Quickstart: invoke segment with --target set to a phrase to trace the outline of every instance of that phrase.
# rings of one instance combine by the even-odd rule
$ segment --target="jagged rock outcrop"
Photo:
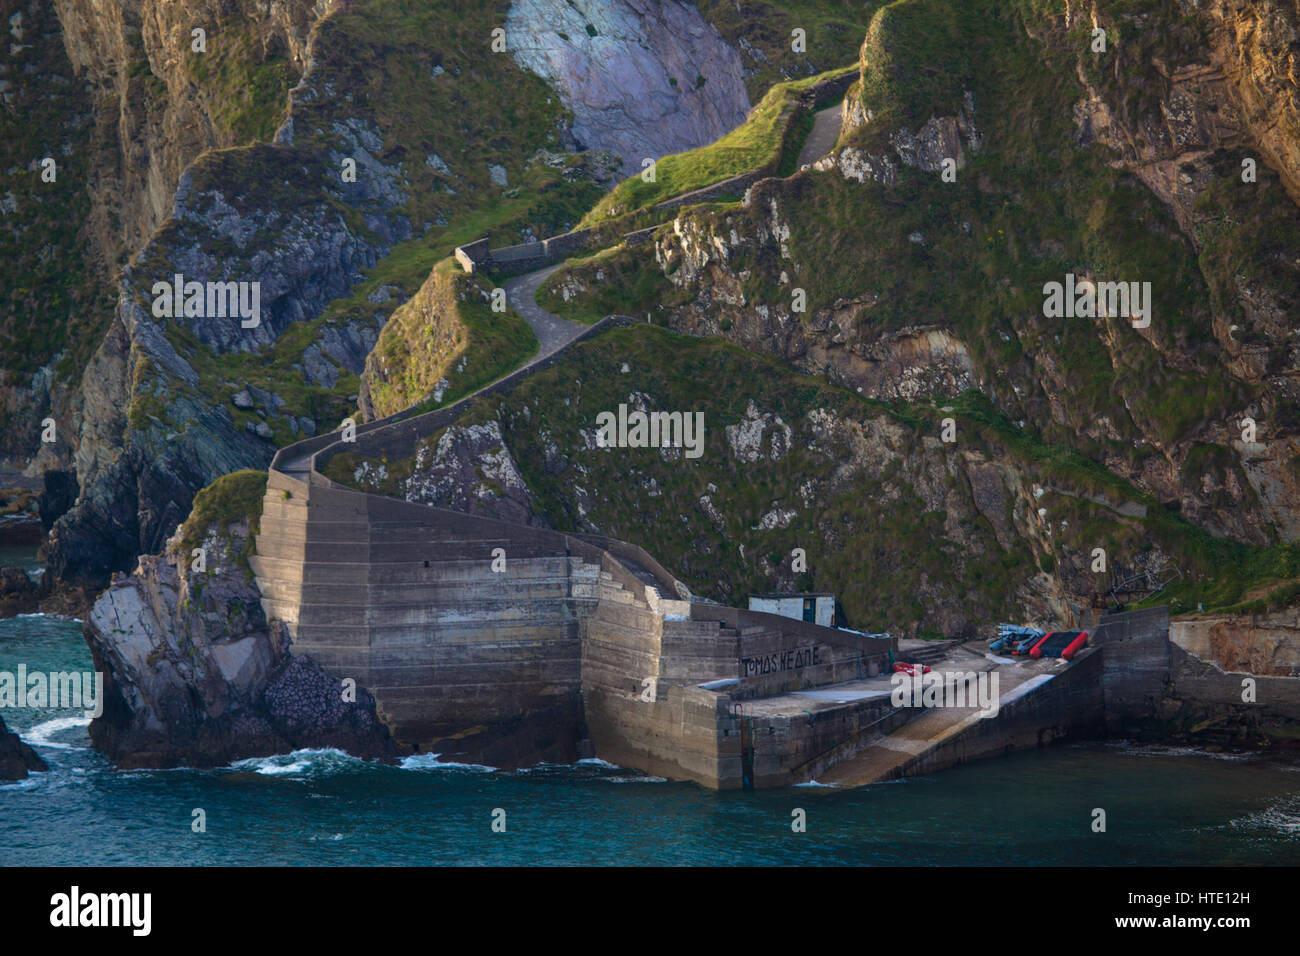
[[[90,726],[91,743],[123,767],[216,766],[238,759],[304,748],[332,747],[366,758],[391,758],[396,751],[387,731],[376,715],[374,697],[359,687],[351,700],[345,683],[326,675],[311,659],[294,656],[283,622],[265,620],[257,586],[244,558],[248,542],[248,524],[239,520],[224,528],[214,522],[202,540],[206,569],[196,571],[179,532],[162,555],[143,556],[132,575],[118,575],[96,602],[83,629],[98,671],[105,673],[104,712]]]
[[[300,76],[307,66],[309,33],[314,22],[332,8],[331,0],[292,0],[272,4],[243,0],[232,4],[206,0],[130,0],[112,4],[94,0],[52,0],[62,27],[63,41],[75,73],[96,87],[98,134],[116,145],[120,163],[95,171],[91,190],[98,200],[94,215],[103,220],[103,233],[115,235],[127,250],[136,250],[171,213],[173,192],[183,169],[206,149],[241,144],[247,131],[226,122],[230,110],[224,90],[203,71],[201,57],[210,56],[218,62],[282,65],[285,71]],[[206,53],[194,51],[194,29],[204,29]]]
[[[8,618],[20,614],[36,613],[39,606],[39,590],[22,568],[16,567],[2,567],[0,571],[0,618]]]
[[[0,716],[0,781],[24,780],[31,772],[44,772],[48,770],[47,765],[33,749],[22,741],[17,734],[10,732]]]
[[[536,522],[531,494],[503,438],[498,422],[489,421],[481,424],[464,425],[454,424],[418,447],[409,475],[391,480],[386,466],[363,461],[351,475],[356,487],[392,495],[410,502],[446,508],[468,514],[527,524]]]
[[[643,161],[709,144],[743,121],[750,108],[739,55],[691,5],[671,0],[596,0],[579,5],[562,0],[515,0],[505,24],[507,48],[515,60],[553,85],[573,115],[572,133],[583,147],[609,149],[622,158],[624,176],[641,171]]]
[[[845,178],[861,183],[869,178],[888,186],[898,184],[899,164],[927,172],[941,172],[946,162],[951,161],[953,170],[963,170],[968,162],[967,153],[978,153],[984,139],[976,123],[974,100],[970,91],[964,91],[962,112],[956,116],[931,117],[915,133],[905,127],[891,131],[887,140],[895,156],[884,153],[876,154],[853,145],[847,145],[835,155],[822,158],[813,167],[819,170],[838,168]],[[857,96],[847,97],[842,108],[841,138],[870,123],[874,117]]]
[[[1015,91],[944,44],[924,46],[959,8],[940,3],[895,4],[879,13],[863,49],[861,79],[844,104],[840,148],[807,172],[754,185],[739,209],[685,211],[648,246],[667,291],[644,303],[677,330],[729,338],[875,397],[895,401],[981,389],[1008,419],[1075,447],[1212,533],[1258,544],[1300,536],[1296,357],[1288,321],[1300,283],[1297,216],[1269,165],[1268,121],[1285,130],[1296,89],[1286,37],[1294,18],[1285,2],[1246,10],[1220,2],[1140,14],[1101,2],[1050,12],[1020,4],[1010,19],[978,25],[1014,53],[1021,67],[1057,73],[1032,110],[1078,91],[1052,139],[1007,112]],[[1100,314],[1079,325],[1046,319],[1039,289],[1068,272],[1088,281],[1153,279],[1155,321],[1134,328],[1125,316]],[[600,285],[597,263],[562,271],[552,282],[571,297]],[[1092,20],[1110,29],[1111,45],[1104,56],[1090,50]],[[1242,156],[1258,158],[1259,182],[1242,185]],[[1064,157],[1071,171],[1041,181],[1035,162],[1050,168]],[[1246,418],[1260,426],[1256,442],[1242,440]],[[1259,89],[1275,90],[1278,107],[1265,110]],[[619,274],[634,271],[632,250],[621,254]],[[1070,227],[1051,194],[1066,195]],[[942,71],[933,58],[941,50],[954,61]],[[952,158],[956,178],[942,177],[943,160]],[[1154,248],[1168,250],[1158,259],[1142,259]]]

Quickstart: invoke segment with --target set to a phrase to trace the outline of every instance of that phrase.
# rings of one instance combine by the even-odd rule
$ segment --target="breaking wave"
[[[291,776],[295,775],[318,776],[357,769],[367,765],[365,761],[336,749],[324,748],[296,750],[291,753],[244,759],[232,762],[227,769],[270,776]]]
[[[1300,837],[1300,795],[1292,795],[1262,810],[1230,821],[1227,825],[1230,829],[1263,830],[1291,837]]]
[[[33,747],[37,746],[63,750],[87,750],[89,747],[60,742],[50,739],[55,735],[74,728],[84,728],[89,726],[91,719],[83,717],[63,717],[49,720],[36,725],[20,735],[21,739]]]
[[[485,765],[438,760],[440,754],[432,753],[408,756],[400,761],[400,765],[403,769],[416,770],[465,770],[482,773],[496,772],[498,768]]]

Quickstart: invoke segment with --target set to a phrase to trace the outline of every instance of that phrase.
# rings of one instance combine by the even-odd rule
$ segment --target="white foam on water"
[[[406,757],[401,760],[400,765],[403,769],[418,770],[451,770],[455,769],[479,772],[496,772],[499,768],[479,764],[463,763],[449,761],[445,762],[437,760],[440,754],[419,754]]]
[[[63,717],[49,720],[35,726],[20,735],[22,740],[32,746],[38,746],[64,750],[87,750],[87,747],[63,743],[49,739],[54,735],[75,728],[84,728],[89,726],[91,719],[83,717]]]
[[[311,766],[307,763],[299,762],[294,762],[287,765],[265,765],[257,768],[257,773],[269,775],[288,774],[300,772]]]
[[[835,788],[836,785],[832,784],[827,784],[821,783],[815,780],[805,782],[792,785],[795,787],[812,788]]]
[[[333,748],[295,750],[290,753],[245,759],[232,762],[227,769],[275,776],[296,774],[312,771],[331,771],[345,769],[362,763],[359,759]]]
[[[646,775],[644,776],[612,776],[599,778],[601,782],[618,784],[633,783],[668,783],[667,778],[656,776]]]
[[[596,757],[591,758],[582,758],[576,761],[577,765],[599,766],[600,767],[615,769],[624,769],[617,765]]]
[[[1261,811],[1230,821],[1227,826],[1234,829],[1266,830],[1292,837],[1300,837],[1300,798],[1292,796],[1270,806]]]
[[[1256,759],[1258,755],[1250,753],[1235,753],[1210,751],[1199,747],[1183,745],[1167,745],[1155,743],[1135,744],[1122,741],[1106,742],[1104,746],[1130,755],[1143,756],[1172,756],[1177,757],[1188,756],[1230,761],[1246,761]]]

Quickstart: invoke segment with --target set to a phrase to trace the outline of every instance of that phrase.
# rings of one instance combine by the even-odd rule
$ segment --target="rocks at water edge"
[[[393,759],[397,749],[376,713],[374,697],[359,687],[352,696],[339,679],[326,674],[312,659],[291,654],[289,634],[281,621],[266,621],[258,589],[246,562],[247,524],[238,520],[227,527],[210,526],[201,543],[206,553],[206,570],[195,572],[179,531],[161,555],[142,556],[132,575],[117,575],[95,604],[83,629],[97,670],[104,674],[104,712],[90,724],[91,744],[122,767],[222,766],[235,760],[311,748],[336,748],[364,758]]]
[[[2,717],[0,717],[0,781],[24,780],[31,772],[43,772],[49,768],[35,751],[21,740],[18,735],[8,730]]]
[[[37,612],[39,608],[39,589],[22,568],[15,567],[0,568],[0,619]]]

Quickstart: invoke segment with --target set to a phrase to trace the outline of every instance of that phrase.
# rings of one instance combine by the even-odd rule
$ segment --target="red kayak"
[[[931,672],[932,668],[926,665],[919,665],[903,662],[896,662],[893,668],[895,672],[900,672],[908,674],[910,676],[914,676],[916,667],[920,666],[922,674]]]
[[[1064,631],[1050,633],[1031,650],[1030,656],[1034,658],[1053,658],[1057,657],[1069,660],[1080,650],[1086,646],[1088,635],[1086,631]]]

